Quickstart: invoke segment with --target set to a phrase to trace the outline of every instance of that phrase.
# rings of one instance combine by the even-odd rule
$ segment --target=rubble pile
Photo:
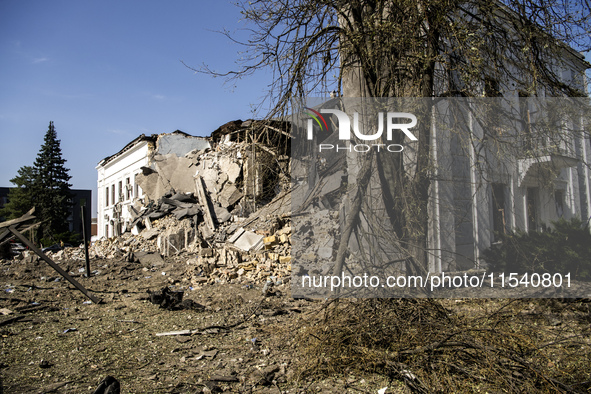
[[[309,230],[308,234],[300,234],[298,237],[298,245],[292,252],[298,263],[298,269],[297,276],[308,275],[319,275],[323,276],[332,274],[337,250],[335,243],[335,239],[339,239],[339,216],[338,211],[334,210],[320,209],[316,207],[310,207],[305,214],[299,216],[297,225],[304,229],[308,228],[313,230]]]
[[[90,257],[103,259],[124,258],[128,261],[139,261],[153,255],[187,263],[187,276],[194,285],[217,283],[238,283],[266,280],[270,278],[274,282],[284,283],[290,275],[291,228],[289,218],[290,207],[289,148],[289,135],[283,122],[234,121],[221,127],[213,133],[208,144],[180,155],[171,150],[155,149],[149,163],[134,180],[143,190],[142,198],[135,198],[132,204],[120,205],[114,210],[117,226],[116,237],[98,240],[91,246]],[[83,259],[85,253],[70,252],[68,258]]]
[[[241,228],[237,230],[235,236],[226,243],[215,248],[202,248],[197,256],[187,261],[187,265],[190,267],[187,271],[190,276],[190,280],[193,285],[221,283],[248,283],[268,281],[278,285],[288,282],[291,274],[291,259],[290,255],[291,247],[290,239],[291,227],[285,226],[267,237]]]

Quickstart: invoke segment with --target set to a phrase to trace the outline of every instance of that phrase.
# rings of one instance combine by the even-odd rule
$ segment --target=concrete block
[[[268,253],[268,259],[274,262],[278,260],[279,259],[279,255],[276,253]]]
[[[319,258],[326,259],[328,259],[332,257],[333,250],[331,249],[333,248],[325,247],[320,247],[317,252]]]
[[[228,177],[228,181],[231,183],[235,183],[241,172],[241,167],[240,165],[236,163],[231,163],[225,170]]]
[[[228,210],[220,206],[216,205],[214,205],[214,212],[217,222],[221,224],[229,220],[232,216],[228,211]]]
[[[257,234],[250,231],[243,231],[239,237],[233,242],[234,246],[241,250],[246,251],[253,251],[260,250],[263,245],[263,237]]]
[[[267,246],[271,246],[277,243],[277,237],[274,236],[264,237],[263,241],[266,247]]]
[[[220,203],[222,207],[226,208],[229,206],[233,205],[243,197],[243,195],[234,185],[230,184],[226,184],[220,193],[218,193],[217,198],[218,202]]]
[[[154,266],[158,267],[163,266],[165,263],[160,254],[156,253],[151,253],[136,251],[134,254],[135,258],[143,265],[147,267]]]
[[[204,248],[200,251],[199,255],[203,257],[213,257],[213,249],[211,248]]]

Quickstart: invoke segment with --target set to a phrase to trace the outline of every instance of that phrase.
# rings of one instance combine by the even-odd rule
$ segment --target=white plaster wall
[[[555,198],[555,190],[561,190],[563,194],[563,217],[567,219],[591,215],[591,183],[589,167],[591,160],[591,142],[580,134],[576,143],[580,147],[575,151],[580,164],[567,168],[563,168],[553,187],[544,187],[534,178],[523,183],[523,170],[518,164],[518,159],[503,158],[493,173],[472,173],[473,177],[469,180],[461,174],[472,172],[470,165],[474,161],[462,155],[474,155],[473,151],[468,152],[459,150],[461,144],[454,143],[454,137],[445,129],[437,129],[433,137],[433,155],[437,163],[436,178],[432,185],[431,196],[434,200],[429,202],[431,217],[429,240],[429,249],[433,251],[430,256],[430,271],[457,269],[459,264],[458,255],[469,257],[471,247],[474,247],[474,257],[490,246],[493,239],[492,198],[490,183],[501,183],[505,185],[505,218],[509,229],[527,230],[527,187],[538,187],[538,194],[536,199],[538,223],[548,225],[558,219]],[[465,198],[472,195],[472,202]],[[470,183],[473,189],[467,193]],[[458,215],[459,210],[465,214]],[[479,175],[486,176],[485,180]]]
[[[147,141],[140,141],[134,146],[106,164],[97,166],[98,177],[97,188],[98,186],[97,219],[97,234],[99,238],[113,236],[113,225],[109,222],[113,217],[113,210],[115,203],[119,201],[119,192],[118,185],[121,180],[123,187],[124,200],[122,202],[122,214],[123,220],[130,220],[131,216],[129,212],[128,206],[132,204],[135,198],[141,197],[141,189],[137,188],[140,192],[140,196],[136,195],[135,174],[141,172],[141,167],[148,165],[149,145]],[[127,194],[125,188],[126,182],[126,178],[130,178],[130,182],[132,190],[132,198],[126,199]],[[109,204],[105,205],[105,188],[109,186]],[[111,188],[114,184],[115,188],[115,202],[112,201]],[[105,227],[108,224],[108,234]]]

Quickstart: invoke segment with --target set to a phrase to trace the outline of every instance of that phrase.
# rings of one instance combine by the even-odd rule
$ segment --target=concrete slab
[[[224,169],[228,177],[228,181],[231,183],[235,183],[241,172],[241,167],[239,164],[235,163],[231,163],[228,167]]]
[[[178,156],[183,156],[194,150],[203,150],[211,147],[208,140],[202,137],[196,137],[184,134],[185,133],[172,132],[174,133],[159,135],[157,142],[157,152],[162,155],[167,154],[174,154]]]
[[[245,251],[254,251],[259,250],[264,246],[263,240],[263,236],[262,236],[250,231],[243,231],[241,235],[233,242],[233,245],[239,249]]]
[[[177,220],[179,220],[185,217],[192,216],[193,216],[201,212],[200,208],[196,205],[195,206],[188,208],[180,208],[180,207],[176,209],[172,212],[175,216]]]
[[[143,265],[147,267],[155,266],[157,267],[164,266],[165,263],[160,254],[156,253],[152,253],[136,251],[134,254],[135,258]]]
[[[342,182],[342,178],[344,175],[344,171],[337,171],[326,178],[322,180],[324,184],[321,191],[319,195],[323,196],[327,194],[340,188]]]
[[[221,224],[229,220],[230,219],[232,215],[228,212],[228,210],[220,206],[216,205],[214,205],[214,211],[217,222]]]
[[[169,154],[167,155],[155,155],[154,160],[154,165],[160,177],[160,182],[164,193],[160,194],[158,198],[162,196],[168,190],[173,189],[177,193],[188,193],[194,191],[194,182],[193,177],[195,170],[192,166],[192,161],[184,157],[178,157],[174,154]]]
[[[243,197],[243,195],[234,185],[230,184],[226,184],[223,189],[220,193],[218,193],[217,199],[221,206],[225,208],[229,206],[233,205]]]
[[[159,235],[159,230],[154,228],[150,228],[152,229],[148,229],[141,232],[140,236],[146,240],[149,240],[154,238]]]

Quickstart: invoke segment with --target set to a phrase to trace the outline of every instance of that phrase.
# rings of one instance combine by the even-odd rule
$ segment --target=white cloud
[[[34,58],[32,62],[34,64],[42,63],[45,62],[49,61],[49,58],[45,57],[41,57],[43,58]]]

